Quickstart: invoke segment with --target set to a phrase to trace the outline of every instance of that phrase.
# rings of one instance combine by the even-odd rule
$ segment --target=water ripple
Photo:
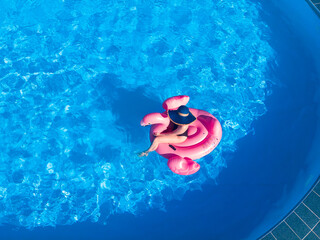
[[[221,170],[227,167],[221,153],[236,150],[235,141],[252,131],[251,123],[266,112],[264,101],[271,91],[272,80],[266,78],[268,63],[274,60],[273,51],[267,42],[270,34],[268,27],[259,17],[259,5],[249,0],[225,1],[220,0],[206,1],[159,0],[142,4],[137,1],[76,1],[72,0],[56,1],[31,0],[25,1],[16,0],[0,2],[1,25],[0,32],[0,131],[0,222],[30,228],[38,226],[54,226],[58,224],[70,224],[81,221],[105,222],[111,214],[127,212],[138,215],[150,208],[165,209],[165,202],[174,199],[181,199],[188,190],[201,189],[201,184],[209,178],[215,179]],[[202,159],[200,173],[185,177],[172,174],[167,167],[164,159],[153,153],[147,158],[137,158],[134,153],[148,146],[147,130],[139,126],[140,119],[147,113],[160,110],[162,101],[172,95],[187,94],[192,98],[188,106],[207,110],[216,116],[223,124],[224,135],[219,147],[210,155]]]

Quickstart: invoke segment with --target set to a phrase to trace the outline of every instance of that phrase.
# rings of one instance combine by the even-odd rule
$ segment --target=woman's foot
[[[141,152],[139,155],[139,157],[148,156],[149,151],[148,153],[148,151],[143,151],[145,152]]]

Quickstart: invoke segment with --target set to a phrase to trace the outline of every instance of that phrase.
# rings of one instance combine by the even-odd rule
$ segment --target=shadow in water
[[[105,107],[109,105],[111,108],[113,113],[117,118],[116,124],[125,130],[129,136],[130,140],[135,142],[143,140],[145,137],[144,133],[145,129],[140,126],[140,122],[145,115],[149,113],[156,112],[163,112],[164,110],[162,107],[162,102],[147,97],[143,94],[144,92],[143,87],[139,87],[135,89],[126,89],[118,87],[117,84],[119,81],[117,75],[113,74],[103,74],[98,77],[96,85],[97,90],[101,96],[98,100],[100,105]]]

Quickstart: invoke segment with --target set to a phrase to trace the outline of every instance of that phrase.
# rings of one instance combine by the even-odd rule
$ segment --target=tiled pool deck
[[[313,9],[317,14],[320,18],[320,0],[306,0],[308,3]]]
[[[298,205],[281,221],[273,228],[263,236],[260,240],[316,240],[320,239],[320,177],[318,179],[312,188]]]

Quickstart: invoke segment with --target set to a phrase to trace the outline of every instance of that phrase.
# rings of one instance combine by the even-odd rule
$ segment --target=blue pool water
[[[301,40],[302,33],[294,30],[279,8],[270,2],[241,1],[149,1],[51,1],[0,1],[1,24],[0,33],[0,115],[1,121],[0,210],[1,235],[9,239],[41,239],[45,238],[88,239],[94,234],[94,239],[180,239],[255,239],[269,229],[289,211],[310,186],[320,170],[314,159],[306,160],[316,138],[317,110],[316,94],[318,81],[317,65],[307,42]],[[148,129],[140,127],[140,120],[146,113],[163,111],[161,104],[166,98],[182,94],[190,95],[189,107],[204,109],[216,116],[223,125],[223,137],[219,146],[209,155],[199,161],[201,168],[197,174],[185,177],[172,174],[166,166],[166,160],[154,153],[145,158],[138,158],[136,153],[148,148]]]

